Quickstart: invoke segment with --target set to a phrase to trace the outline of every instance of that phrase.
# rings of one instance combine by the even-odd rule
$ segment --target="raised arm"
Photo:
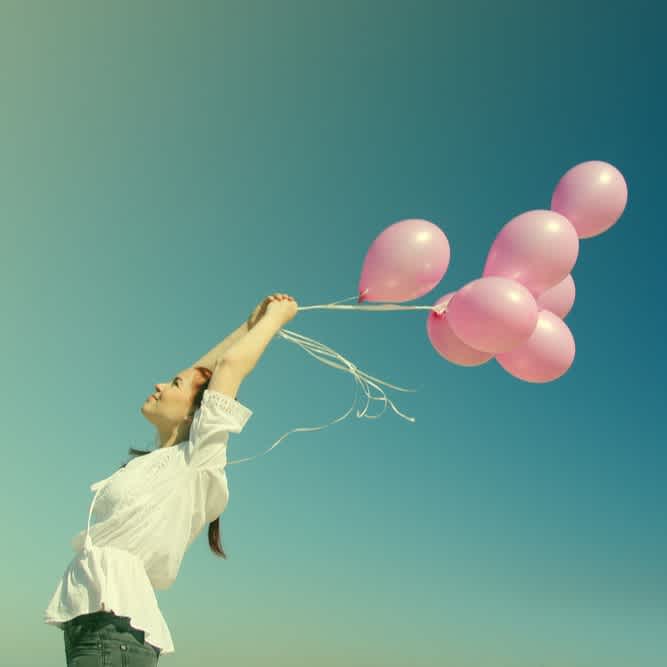
[[[297,311],[297,305],[295,300],[284,295],[269,303],[266,312],[254,326],[222,355],[222,360],[240,370],[244,376],[251,372],[275,335],[284,325],[294,317]]]
[[[223,358],[225,352],[233,346],[248,333],[249,329],[248,321],[246,321],[194,363],[193,362],[192,367],[197,366],[202,366],[213,371],[217,361]]]
[[[221,361],[239,368],[245,376],[252,371],[265,350],[269,343],[282,326],[282,319],[275,314],[271,315],[267,314],[248,332],[222,355]]]

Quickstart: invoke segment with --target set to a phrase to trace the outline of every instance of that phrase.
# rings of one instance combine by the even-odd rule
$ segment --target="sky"
[[[426,334],[426,311],[379,312],[318,310],[299,312],[286,328],[329,346],[371,375],[416,393],[386,392],[411,423],[388,410],[379,419],[349,418],[318,431],[293,433],[266,455],[227,468],[231,500],[220,521],[226,562],[210,553],[205,530],[189,548],[173,588],[156,592],[177,652],[160,660],[174,667],[213,663],[249,667],[652,667],[667,662],[667,579],[665,405],[664,212],[665,94],[664,10],[646,2],[622,3],[293,1],[56,3],[0,1],[0,287],[2,291],[3,453],[5,660],[16,667],[63,665],[63,633],[43,623],[43,612],[72,555],[70,539],[86,525],[92,482],[105,478],[128,459],[128,447],[149,448],[155,431],[139,410],[156,382],[168,381],[241,324],[264,295],[289,292],[303,307],[356,297],[363,258],[374,239],[390,224],[408,218],[426,219],[441,227],[452,247],[449,269],[438,287],[410,304],[424,306],[480,277],[491,243],[504,224],[523,211],[548,208],[558,178],[579,162],[602,159],[620,169],[628,185],[628,204],[617,224],[600,236],[582,240],[575,269],[576,301],[566,320],[577,344],[574,365],[557,381],[537,385],[513,378],[494,360],[472,369],[451,364],[434,351]],[[229,441],[229,460],[260,454],[291,428],[325,425],[349,410],[356,390],[352,376],[318,362],[292,342],[276,336],[238,394],[254,415]]]

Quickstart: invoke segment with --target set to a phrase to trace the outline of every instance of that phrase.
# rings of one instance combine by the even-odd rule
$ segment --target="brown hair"
[[[211,551],[226,560],[227,556],[220,541],[220,519],[219,517],[209,524],[208,531],[208,540]],[[213,372],[204,366],[195,366],[194,369],[198,371],[203,380],[196,393],[189,416],[192,416],[196,410],[200,407],[204,392],[208,387]],[[152,450],[140,450],[130,447],[128,453],[133,456],[139,456],[149,454]],[[126,466],[129,461],[121,466],[121,468]]]

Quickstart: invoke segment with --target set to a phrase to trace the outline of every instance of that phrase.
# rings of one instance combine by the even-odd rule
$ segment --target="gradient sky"
[[[370,374],[418,393],[388,392],[412,424],[388,410],[379,420],[349,418],[322,431],[292,434],[268,455],[229,468],[230,502],[220,522],[227,562],[210,553],[204,531],[187,553],[174,586],[157,594],[177,651],[160,661],[174,667],[209,664],[260,667],[649,667],[667,663],[665,379],[664,216],[660,194],[665,192],[664,10],[653,3],[491,2],[29,2],[1,0],[0,5],[0,266],[2,301],[4,568],[3,661],[16,667],[54,667],[65,663],[62,632],[43,623],[43,612],[71,556],[70,538],[85,527],[93,482],[106,477],[128,458],[128,447],[150,447],[154,431],[139,410],[154,383],[168,380],[239,325],[263,295],[288,291],[305,307],[355,296],[365,251],[383,229],[402,218],[425,218],[442,227],[452,247],[451,264],[442,284],[413,304],[424,305],[480,276],[490,244],[503,225],[522,211],[547,207],[559,176],[579,162],[595,159],[615,164],[629,183],[628,207],[617,224],[600,237],[582,240],[574,275],[578,297],[567,321],[577,343],[575,362],[567,374],[553,383],[535,385],[512,378],[494,361],[475,368],[459,368],[437,355],[426,337],[426,312],[303,312],[287,328],[327,344]],[[291,428],[326,424],[349,409],[355,390],[351,376],[319,363],[294,344],[276,337],[239,394],[254,413],[242,434],[230,436],[230,459],[258,454]]]

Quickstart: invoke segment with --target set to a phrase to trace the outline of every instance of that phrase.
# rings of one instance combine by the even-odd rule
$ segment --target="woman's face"
[[[183,421],[188,421],[188,415],[198,388],[199,373],[192,368],[186,368],[164,383],[158,383],[154,385],[155,391],[147,397],[141,409],[143,415],[161,431],[165,431],[170,427],[178,428]]]

